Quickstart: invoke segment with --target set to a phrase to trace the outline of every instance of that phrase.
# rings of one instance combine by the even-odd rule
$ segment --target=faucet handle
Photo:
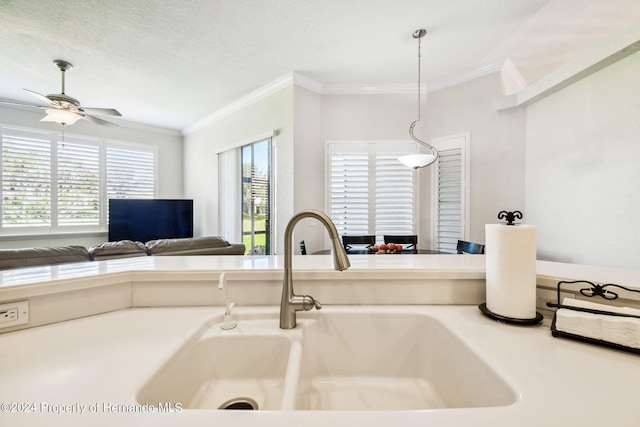
[[[311,310],[311,309],[315,308],[319,310],[322,307],[320,303],[312,297],[308,295],[303,295],[305,296],[295,296],[293,297],[299,300],[298,304],[301,304],[302,308],[302,310],[307,311]]]

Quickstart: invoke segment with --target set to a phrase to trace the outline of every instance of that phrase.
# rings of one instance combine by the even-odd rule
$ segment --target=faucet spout
[[[328,216],[322,212],[315,210],[303,210],[294,215],[288,223],[285,230],[284,253],[284,274],[282,295],[280,313],[280,328],[285,329],[292,329],[296,327],[296,311],[307,311],[314,308],[321,309],[321,304],[312,297],[307,295],[301,296],[295,294],[293,289],[292,268],[292,244],[293,230],[295,226],[301,219],[308,218],[314,218],[320,221],[326,228],[330,236],[333,248],[333,261],[335,269],[341,271],[350,267],[350,263],[346,253],[340,241],[338,233],[334,224]]]

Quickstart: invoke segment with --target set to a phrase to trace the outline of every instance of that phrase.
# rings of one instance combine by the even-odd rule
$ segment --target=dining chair
[[[383,238],[385,244],[394,243],[403,245],[407,245],[405,249],[415,249],[417,244],[418,239],[418,235],[384,235]]]
[[[368,248],[375,245],[375,235],[342,235],[342,241],[344,249],[347,250],[352,249],[352,245],[364,245]]]
[[[460,254],[464,253],[473,254],[485,254],[485,245],[461,240],[458,240],[457,245],[457,253]]]

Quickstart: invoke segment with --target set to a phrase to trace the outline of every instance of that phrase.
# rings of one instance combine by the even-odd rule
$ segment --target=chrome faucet
[[[285,230],[284,253],[284,274],[282,295],[280,313],[280,328],[285,329],[292,329],[296,327],[296,311],[307,311],[313,308],[321,309],[321,304],[312,297],[307,295],[295,295],[293,290],[292,267],[292,240],[293,230],[296,224],[303,218],[314,218],[320,221],[324,225],[328,232],[332,241],[334,258],[333,261],[335,269],[341,271],[350,267],[350,263],[346,253],[340,241],[338,233],[334,224],[326,214],[316,210],[303,210],[294,215],[288,223]]]

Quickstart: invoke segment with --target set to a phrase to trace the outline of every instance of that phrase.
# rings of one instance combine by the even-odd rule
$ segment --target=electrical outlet
[[[2,310],[0,312],[0,323],[12,322],[18,319],[18,309],[16,308],[10,308],[12,309]]]
[[[27,300],[24,301],[19,301],[8,303],[0,304],[0,328],[4,328],[29,323],[29,304]]]
[[[537,288],[536,291],[536,306],[543,309],[550,310],[555,310],[558,308],[552,307],[548,307],[546,302],[554,303],[558,303],[557,298],[557,291],[553,290]],[[560,292],[560,304],[564,298],[573,298],[574,294],[570,292]]]

